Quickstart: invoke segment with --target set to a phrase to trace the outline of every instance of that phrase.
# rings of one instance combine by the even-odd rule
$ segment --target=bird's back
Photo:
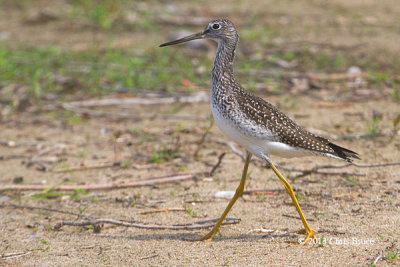
[[[268,155],[276,155],[284,157],[304,156],[314,154],[318,154],[342,159],[347,161],[351,161],[349,157],[358,158],[356,153],[333,144],[327,139],[313,134],[298,125],[288,117],[271,104],[261,98],[256,96],[242,88],[239,84],[235,82],[229,90],[224,90],[223,95],[213,94],[211,104],[213,114],[217,124],[224,133],[260,157],[260,153]]]

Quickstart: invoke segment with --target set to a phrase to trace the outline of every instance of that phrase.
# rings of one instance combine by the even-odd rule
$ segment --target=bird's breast
[[[268,138],[259,137],[258,136],[257,130],[253,127],[253,131],[248,129],[253,126],[247,124],[247,126],[245,120],[241,120],[240,116],[235,110],[234,106],[224,105],[211,101],[211,108],[214,119],[216,124],[223,133],[231,139],[240,145],[244,147],[249,151],[257,156],[261,156],[263,154],[268,154],[264,147]],[[263,134],[260,130],[259,134],[264,135],[264,137],[267,137],[268,133],[265,130]]]
[[[248,151],[261,158],[269,157],[270,155],[274,155],[282,157],[286,157],[305,156],[309,154],[304,150],[295,148],[289,145],[280,142],[277,138],[277,136],[263,125],[259,125],[256,121],[251,120],[233,106],[225,103],[221,103],[212,98],[211,103],[211,109],[216,124],[225,135],[243,147]]]

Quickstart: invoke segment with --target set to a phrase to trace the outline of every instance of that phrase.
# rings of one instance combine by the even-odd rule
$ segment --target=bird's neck
[[[220,90],[229,88],[229,86],[222,86],[226,83],[235,82],[234,75],[233,64],[235,55],[235,51],[237,43],[237,40],[219,40],[216,56],[213,64],[212,71],[212,90],[216,90],[216,89]]]

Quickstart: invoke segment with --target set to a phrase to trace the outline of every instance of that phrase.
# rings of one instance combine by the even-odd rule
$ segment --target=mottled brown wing
[[[294,147],[305,149],[320,154],[326,154],[343,159],[343,160],[350,161],[349,157],[359,158],[356,152],[343,148],[332,143],[327,139],[313,134],[307,131],[295,123],[288,117],[271,104],[256,96],[248,92],[243,89],[242,94],[237,99],[237,105],[241,111],[248,119],[253,121],[262,126],[266,129],[275,133],[278,141]]]

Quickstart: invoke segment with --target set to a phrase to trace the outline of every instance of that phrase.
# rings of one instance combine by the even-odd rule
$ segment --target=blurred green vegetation
[[[66,1],[70,6],[69,13],[72,17],[76,17],[84,19],[90,26],[97,27],[101,29],[110,29],[118,18],[122,16],[126,5],[130,2],[126,0],[68,0]]]
[[[181,79],[186,79],[198,86],[208,89],[212,60],[202,52],[190,52],[183,48],[160,48],[156,46],[148,49],[144,52],[137,53],[133,50],[117,49],[91,49],[84,51],[69,50],[50,46],[45,48],[13,48],[9,46],[0,45],[0,79],[2,84],[17,83],[28,86],[28,92],[31,97],[38,99],[44,94],[52,92],[60,93],[74,91],[90,94],[103,94],[123,88],[127,90],[156,90],[172,92],[181,91],[191,92],[193,88],[184,84]],[[390,84],[392,98],[396,101],[400,100],[400,84],[393,76],[400,68],[395,58],[393,64],[386,62],[385,68],[373,61],[373,58],[359,58],[355,55],[343,52],[331,54],[327,50],[316,54],[306,48],[301,51],[292,51],[278,52],[271,55],[269,60],[250,60],[240,56],[235,68],[240,71],[244,71],[244,74],[239,74],[239,79],[242,84],[250,89],[255,87],[256,82],[266,82],[266,77],[246,72],[252,70],[274,68],[279,72],[279,68],[274,64],[277,59],[288,61],[295,60],[299,62],[298,70],[310,72],[332,72],[345,71],[352,65],[358,66],[369,74],[370,82],[376,85]],[[279,76],[267,78],[279,80]]]
[[[158,48],[150,49],[143,55],[135,55],[135,51],[128,51],[119,49],[77,51],[61,49],[57,47],[17,49],[6,46],[0,46],[0,79],[3,84],[16,82],[28,85],[30,94],[34,97],[40,97],[43,93],[58,92],[63,90],[58,77],[66,77],[74,81],[77,88],[72,89],[91,94],[101,94],[109,92],[114,87],[121,87],[133,90],[157,90],[176,91],[176,86],[182,85],[180,81],[184,78],[197,84],[201,84],[210,77],[208,72],[196,73],[196,65],[206,65],[204,61],[210,61],[204,58],[193,61],[187,55]]]
[[[205,89],[209,88],[212,59],[203,51],[192,51],[183,47],[159,48],[157,42],[149,46],[145,37],[144,42],[130,48],[107,48],[110,41],[118,38],[118,32],[127,32],[133,36],[139,32],[146,36],[160,36],[159,40],[165,40],[167,32],[174,32],[178,25],[160,25],[156,18],[161,14],[170,14],[167,7],[147,8],[150,4],[143,1],[115,0],[65,0],[65,10],[61,11],[61,20],[66,20],[82,27],[87,31],[105,35],[108,42],[99,44],[96,40],[84,50],[76,50],[52,45],[48,46],[33,47],[28,44],[10,44],[0,41],[0,81],[5,89],[9,83],[26,86],[28,97],[34,101],[49,93],[63,94],[79,91],[80,93],[100,95],[124,89],[124,91],[155,90],[171,92],[180,91],[191,92],[194,88],[189,83]],[[368,53],[330,47],[326,48],[304,44],[285,47],[274,47],[276,51],[269,54],[263,53],[272,47],[271,39],[282,38],[286,32],[295,31],[294,25],[289,23],[281,29],[265,21],[261,14],[255,13],[242,21],[239,33],[244,54],[238,53],[235,68],[238,72],[240,82],[250,90],[257,88],[257,83],[269,83],[276,87],[276,91],[282,90],[279,73],[283,71],[318,72],[346,72],[349,67],[356,66],[369,75],[369,82],[373,88],[390,87],[390,96],[395,101],[400,101],[400,87],[398,75],[400,71],[400,58],[391,55]],[[21,10],[28,10],[35,2],[30,0],[16,1],[0,0],[1,5],[13,6]],[[266,77],[249,71],[273,68],[277,74],[273,77]],[[357,21],[364,16],[340,9],[331,9],[343,15],[348,15]],[[291,62],[297,61],[296,66],[288,70],[281,67],[276,63],[282,61]],[[130,24],[125,21],[127,14],[135,18],[135,22]],[[8,94],[12,99],[13,89],[1,91],[3,96]],[[197,32],[199,27],[184,27],[190,31]],[[292,16],[294,21],[302,17]],[[255,53],[263,56],[252,57]]]

